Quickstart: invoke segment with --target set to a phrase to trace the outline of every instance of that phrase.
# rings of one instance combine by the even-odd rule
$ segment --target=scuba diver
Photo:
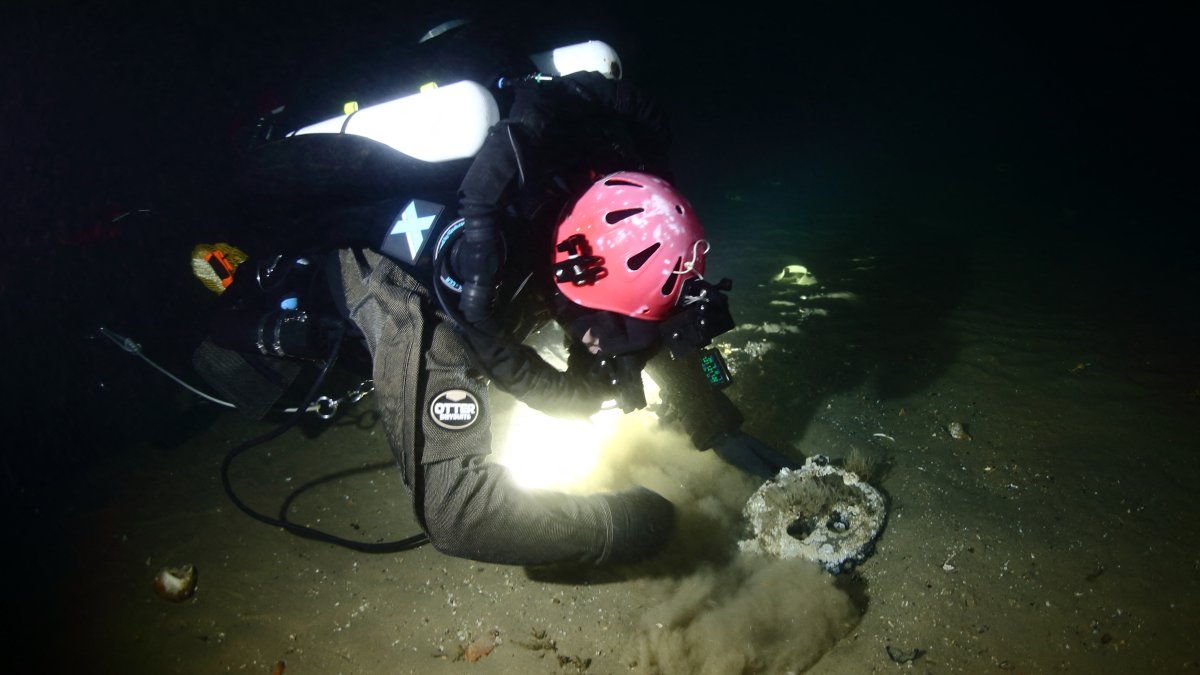
[[[204,378],[249,414],[261,417],[296,378],[302,362],[358,349],[371,373],[378,409],[421,528],[438,551],[479,561],[532,565],[560,562],[625,563],[649,557],[665,543],[675,524],[672,503],[648,489],[582,496],[517,487],[505,467],[485,460],[491,452],[489,382],[550,415],[588,416],[612,399],[625,413],[646,406],[641,373],[646,368],[663,389],[660,416],[683,427],[699,450],[710,448],[747,473],[766,478],[798,463],[738,429],[743,417],[718,387],[729,379],[716,350],[700,351],[734,325],[728,307],[729,282],[712,283],[703,276],[710,247],[694,209],[670,182],[667,122],[652,99],[623,79],[616,52],[602,42],[581,43],[530,57],[460,23],[430,31],[455,56],[483,48],[486,66],[458,80],[274,137],[276,122],[264,122],[266,141],[249,154],[237,188],[251,254],[219,244],[199,254],[223,297],[210,335],[193,359]],[[568,342],[568,367],[561,372],[521,341],[550,320],[561,324]]]

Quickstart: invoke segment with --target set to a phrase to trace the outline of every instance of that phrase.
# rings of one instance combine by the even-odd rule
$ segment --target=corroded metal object
[[[886,505],[883,495],[853,473],[830,464],[826,457],[818,455],[808,459],[803,467],[796,470],[783,469],[776,477],[766,482],[750,497],[743,511],[751,536],[738,543],[742,551],[782,558],[802,557],[818,563],[832,573],[847,572],[873,552],[874,543],[886,521]]]

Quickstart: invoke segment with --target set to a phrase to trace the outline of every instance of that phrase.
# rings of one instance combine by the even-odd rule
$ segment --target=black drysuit
[[[492,266],[503,290],[493,318],[486,322],[502,336],[494,339],[456,324],[441,307],[434,289],[436,269],[424,264],[404,264],[369,250],[381,233],[375,221],[388,224],[400,201],[385,199],[363,204],[341,204],[328,215],[310,216],[305,220],[324,246],[337,245],[337,279],[348,316],[361,331],[372,357],[376,396],[385,428],[422,526],[437,549],[451,555],[496,563],[628,562],[650,555],[661,546],[674,526],[673,506],[648,489],[593,496],[574,496],[516,486],[503,466],[484,461],[491,450],[488,380],[535,408],[554,414],[590,415],[610,393],[605,386],[573,372],[560,373],[518,341],[548,315],[553,227],[566,200],[581,193],[599,175],[624,169],[665,173],[665,125],[652,104],[628,84],[585,73],[549,83],[521,85],[506,118],[494,128],[467,171],[459,189],[460,214],[467,222],[462,253],[469,266]],[[728,399],[705,382],[695,364],[661,355],[649,364],[671,411],[700,448],[720,432],[735,430],[742,419]],[[303,192],[295,184],[278,187],[269,176],[286,150],[256,168],[256,191]],[[508,257],[492,259],[494,241],[472,248],[470,231],[503,230]],[[375,196],[385,196],[399,186],[383,185]],[[312,143],[299,138],[284,143]]]

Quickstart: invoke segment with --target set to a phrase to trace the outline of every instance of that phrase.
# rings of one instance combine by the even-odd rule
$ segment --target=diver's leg
[[[477,455],[424,465],[426,530],[436,548],[447,554],[486,562],[532,565],[563,562],[604,563],[632,562],[649,556],[661,549],[674,527],[674,511],[670,502],[648,489],[637,489],[614,494],[577,496],[546,490],[533,490],[517,486],[506,469]]]
[[[436,548],[449,554],[497,563],[530,564],[576,561],[597,563],[632,561],[653,554],[666,540],[674,524],[673,506],[662,497],[644,488],[611,495],[573,496],[550,491],[527,490],[517,485],[503,467],[484,461],[490,450],[490,418],[486,381],[470,373],[467,348],[451,324],[437,315],[427,291],[394,264],[372,256],[371,269],[364,284],[356,260],[347,254],[340,259],[350,313],[366,336],[374,358],[375,387],[384,424],[421,523]]]
[[[627,562],[646,557],[659,549],[674,527],[673,505],[661,496],[644,489],[606,495],[575,496],[547,490],[530,490],[517,485],[505,467],[484,460],[491,448],[490,415],[486,382],[469,374],[467,347],[450,322],[427,316],[428,339],[420,382],[424,392],[417,441],[423,486],[424,521],[432,542],[439,550],[452,555],[497,563],[538,564],[558,562]],[[447,424],[438,418],[437,404],[448,396],[462,397],[463,391],[478,404],[474,419],[459,419]]]

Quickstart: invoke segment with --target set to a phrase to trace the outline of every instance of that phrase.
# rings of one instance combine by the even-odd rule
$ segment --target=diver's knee
[[[441,553],[457,557],[468,557],[469,542],[472,538],[468,532],[472,521],[466,517],[467,503],[460,494],[438,490],[426,492],[424,503],[424,528],[431,545]]]

